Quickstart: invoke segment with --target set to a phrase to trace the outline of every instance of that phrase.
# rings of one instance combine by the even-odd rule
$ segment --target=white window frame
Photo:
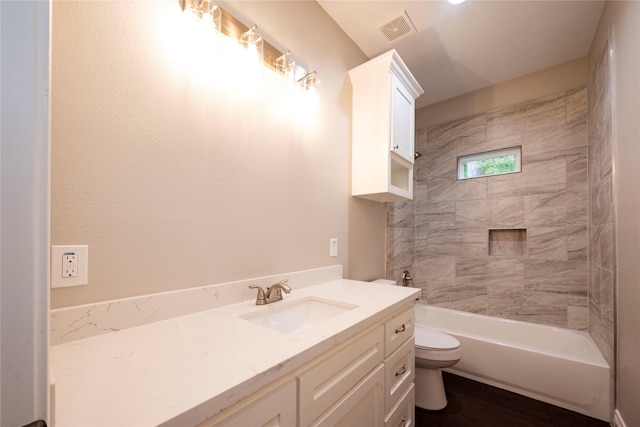
[[[501,175],[521,172],[521,161],[522,153],[521,146],[517,146],[495,150],[474,154],[459,156],[457,159],[457,175],[459,180]],[[516,162],[514,171],[485,175],[481,175],[469,177],[464,177],[464,164],[469,162],[486,160],[487,159],[506,156],[515,155]]]

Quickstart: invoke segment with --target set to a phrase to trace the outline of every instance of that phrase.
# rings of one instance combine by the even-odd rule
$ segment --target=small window
[[[458,157],[458,179],[464,179],[487,176],[521,172],[521,146],[508,148]]]

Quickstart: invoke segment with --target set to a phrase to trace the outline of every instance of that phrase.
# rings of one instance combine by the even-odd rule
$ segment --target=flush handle
[[[395,375],[396,377],[404,374],[405,372],[406,374],[406,367],[404,364],[401,369],[395,373]]]
[[[406,328],[404,323],[400,328],[395,329],[395,332],[396,334],[406,331]]]

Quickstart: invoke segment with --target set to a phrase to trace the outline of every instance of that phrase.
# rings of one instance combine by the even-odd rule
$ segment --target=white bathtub
[[[608,365],[588,333],[584,332],[492,317],[424,305],[415,304],[416,325],[434,328],[455,336],[462,344],[462,359],[453,367],[446,370],[453,373],[603,420],[609,421],[610,374]]]

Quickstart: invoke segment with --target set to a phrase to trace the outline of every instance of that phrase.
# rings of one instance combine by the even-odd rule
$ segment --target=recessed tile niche
[[[489,244],[489,256],[500,256],[523,257],[527,255],[527,229],[489,229],[489,236],[488,240]]]

